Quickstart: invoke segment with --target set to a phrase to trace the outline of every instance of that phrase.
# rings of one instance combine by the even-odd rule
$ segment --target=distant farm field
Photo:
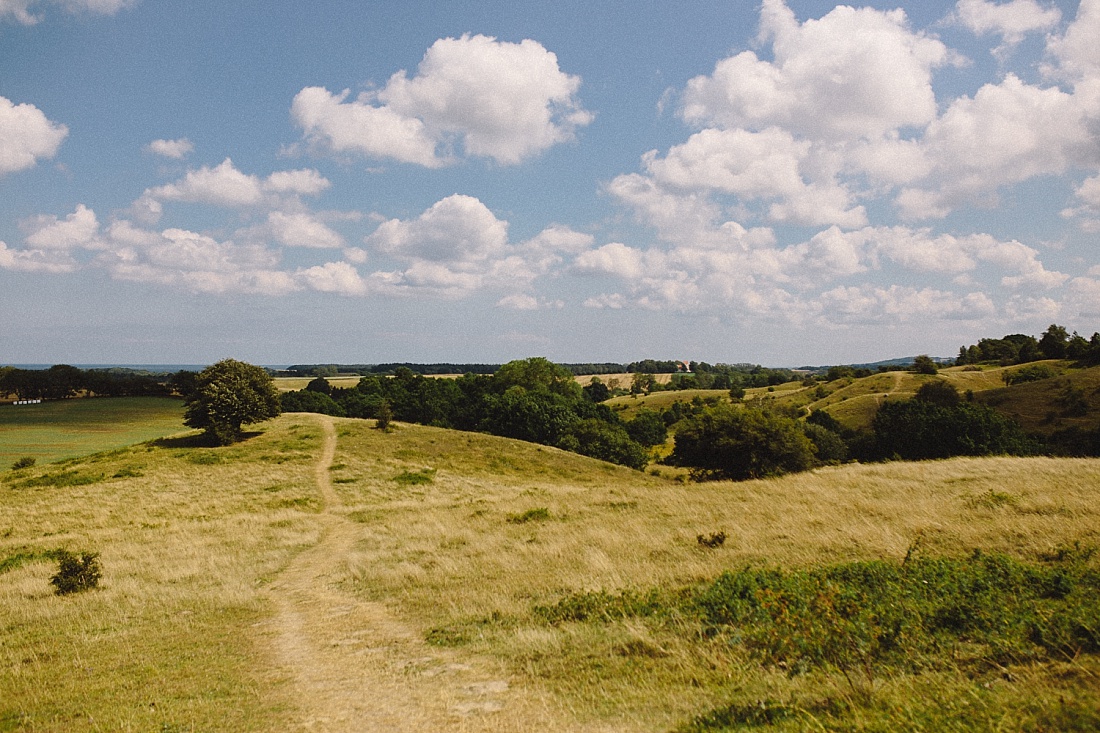
[[[297,391],[305,388],[315,377],[276,377],[274,381],[278,389],[282,392]],[[354,376],[330,377],[325,378],[331,386],[336,388],[345,389],[354,387],[359,383],[361,376]]]
[[[20,457],[33,457],[41,464],[116,448],[173,434],[186,430],[183,424],[183,404],[181,400],[168,398],[103,398],[99,399],[78,399],[47,402],[35,405],[0,405],[0,470],[7,469]]]

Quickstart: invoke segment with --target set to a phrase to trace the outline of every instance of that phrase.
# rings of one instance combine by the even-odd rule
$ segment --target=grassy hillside
[[[1048,416],[1068,384],[1079,385],[1095,402],[1094,412],[1100,415],[1100,369],[1081,370],[1071,368],[1068,362],[1049,360],[1029,364],[1049,369],[1057,378],[1005,388],[1004,376],[1018,371],[1022,367],[952,367],[941,369],[935,376],[898,371],[881,373],[861,378],[844,378],[812,387],[778,390],[774,393],[752,395],[758,399],[813,410],[823,409],[850,429],[868,429],[879,406],[887,399],[909,399],[927,381],[939,379],[953,384],[961,394],[972,392],[976,398],[1019,420],[1026,431],[1034,432],[1044,420],[1048,426],[1056,423]],[[1086,419],[1072,424],[1087,423]]]
[[[970,664],[974,649],[955,648],[924,671],[878,670],[870,685],[850,686],[836,670],[808,669],[803,674],[759,661],[729,637],[703,635],[681,605],[685,590],[742,567],[815,568],[857,560],[884,559],[898,565],[915,546],[925,556],[968,557],[975,548],[1036,564],[1100,542],[1100,461],[1041,459],[965,459],[923,464],[852,465],[767,481],[683,485],[542,446],[406,424],[384,434],[365,422],[286,414],[241,445],[201,449],[178,437],[47,466],[0,473],[0,666],[0,730],[359,730],[366,720],[394,730],[722,730],[769,718],[783,731],[812,728],[878,730],[1091,729],[1100,706],[1095,655],[1061,659],[996,657],[996,664]],[[67,598],[51,595],[49,550],[100,551],[105,572],[101,589]],[[657,616],[637,613],[561,618],[545,610],[632,594],[654,600]],[[710,549],[696,538],[727,537]]]
[[[1053,431],[1075,427],[1086,429],[1095,428],[1100,422],[1100,366],[1087,369],[1061,369],[1059,376],[1052,378],[989,390],[977,396],[980,401],[1015,419],[1028,433],[1049,434]]]
[[[123,446],[183,431],[183,402],[177,399],[161,398],[104,398],[52,401],[34,405],[0,405],[0,471],[9,468],[16,459],[26,456],[33,457],[39,462],[50,462]]]

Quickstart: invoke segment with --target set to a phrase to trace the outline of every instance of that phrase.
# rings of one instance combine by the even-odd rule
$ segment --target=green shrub
[[[101,568],[98,558],[98,553],[83,552],[78,556],[65,550],[59,550],[56,555],[59,563],[58,572],[49,580],[55,588],[56,595],[66,595],[91,589],[97,587],[101,576]]]
[[[11,466],[11,470],[17,470],[32,467],[36,464],[36,458],[31,456],[25,456],[17,459]]]
[[[432,468],[427,468],[419,471],[406,471],[393,477],[393,481],[401,485],[421,485],[433,483],[436,469]]]
[[[511,515],[507,518],[510,523],[521,524],[536,521],[544,521],[550,519],[551,515],[548,509],[544,507],[530,509],[518,515]]]

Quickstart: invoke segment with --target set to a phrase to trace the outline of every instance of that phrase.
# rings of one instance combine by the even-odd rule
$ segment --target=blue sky
[[[790,366],[865,361],[921,353],[946,356],[983,337],[1042,332],[1053,321],[1089,336],[1100,324],[1100,0],[873,2],[847,6],[809,0],[654,2],[169,2],[165,0],[0,0],[0,363],[205,363],[229,356],[259,363],[427,361],[499,362],[535,355],[568,362],[674,358]]]

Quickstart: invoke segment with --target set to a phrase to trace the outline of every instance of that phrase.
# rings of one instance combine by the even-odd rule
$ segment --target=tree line
[[[651,411],[625,422],[590,390],[580,387],[571,370],[539,356],[505,363],[492,375],[469,373],[455,379],[435,379],[399,366],[391,376],[370,375],[362,377],[355,387],[344,389],[333,387],[322,377],[315,378],[302,390],[282,394],[281,406],[284,411],[305,411],[358,418],[378,419],[383,413],[395,420],[461,430],[483,432],[557,447],[639,469],[647,463],[647,446],[664,442],[667,433],[659,415]]]
[[[1075,331],[1071,335],[1064,326],[1052,324],[1039,338],[1024,334],[1009,334],[1000,339],[984,338],[976,344],[961,347],[955,363],[959,366],[984,363],[994,363],[1004,366],[1026,363],[1046,359],[1067,359],[1076,360],[1089,364],[1100,364],[1100,332],[1094,332],[1090,339],[1086,339]]]
[[[182,372],[158,375],[123,369],[92,369],[84,370],[68,365],[60,364],[44,369],[23,369],[11,367],[0,367],[0,396],[13,396],[17,399],[65,399],[79,396],[100,397],[143,396],[167,396],[183,394],[194,376],[193,372]]]

